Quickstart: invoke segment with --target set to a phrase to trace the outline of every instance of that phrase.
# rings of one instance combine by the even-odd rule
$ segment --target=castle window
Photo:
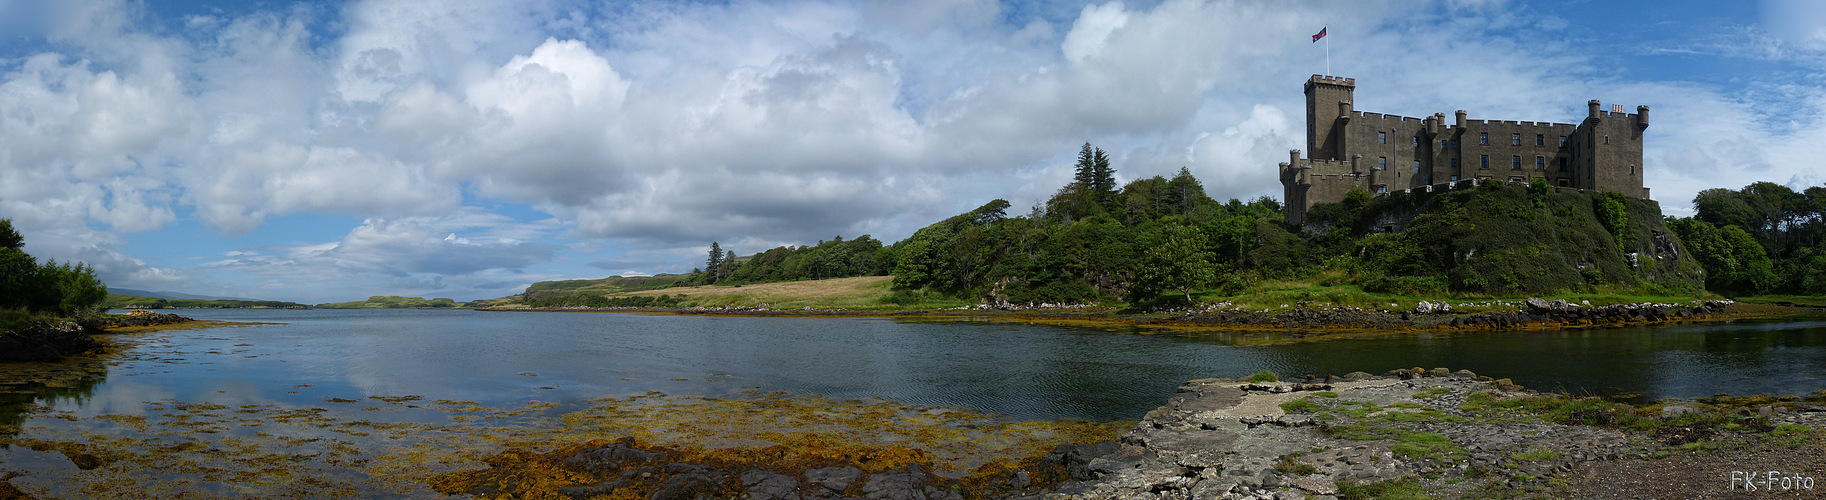
[[[1386,132],[1377,132],[1377,144],[1386,144]]]
[[[1512,145],[1517,145],[1517,146],[1521,145],[1521,134],[1517,133],[1518,134],[1512,134]]]
[[[1562,187],[1570,187],[1570,184],[1568,179],[1559,179],[1559,186]]]
[[[1568,162],[1566,158],[1562,157],[1558,159],[1558,164],[1559,170],[1563,172],[1568,170]]]
[[[1413,140],[1413,147],[1414,147],[1418,148],[1420,144],[1420,137],[1416,136],[1412,138]]]
[[[1459,180],[1459,176],[1455,175],[1453,175],[1449,177],[1451,182],[1456,182]]]
[[[1459,144],[1458,140],[1454,139],[1451,142],[1451,148],[1458,148]]]
[[[1567,144],[1567,137],[1565,136],[1559,136],[1559,146],[1564,148]]]
[[[1628,169],[1629,175],[1634,176],[1636,172],[1635,173],[1636,168],[1634,165],[1630,165]]]
[[[1479,133],[1479,145],[1488,145],[1488,133]]]
[[[1545,170],[1545,164],[1546,164],[1544,156],[1536,156],[1536,170]]]
[[[1540,134],[1536,134],[1535,146],[1544,146],[1544,135]]]
[[[1490,159],[1489,155],[1481,155],[1481,164],[1480,168],[1485,169],[1490,168]]]
[[[1378,157],[1378,160],[1376,170],[1386,170],[1387,166],[1387,157]]]
[[[1609,144],[1610,142],[1610,137],[1606,134],[1603,138],[1603,144]]]
[[[1445,149],[1449,147],[1449,141],[1447,140],[1442,139],[1441,142],[1441,146],[1440,144],[1441,149]]]
[[[1421,166],[1420,161],[1416,160],[1413,163],[1413,173],[1418,174]]]
[[[1512,156],[1512,170],[1517,170],[1521,169],[1521,156],[1517,155]]]
[[[1460,158],[1450,158],[1450,165],[1454,170],[1460,167]]]

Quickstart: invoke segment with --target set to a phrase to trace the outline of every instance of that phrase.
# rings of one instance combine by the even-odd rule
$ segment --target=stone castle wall
[[[1647,126],[1647,106],[1637,107],[1637,113],[1601,111],[1599,101],[1588,101],[1588,117],[1579,124],[1525,121],[1469,119],[1465,110],[1457,111],[1449,122],[1443,112],[1422,118],[1356,111],[1352,101],[1355,79],[1313,75],[1306,84],[1308,158],[1300,158],[1298,149],[1280,166],[1288,224],[1304,224],[1306,210],[1316,204],[1338,202],[1353,188],[1377,193],[1473,179],[1526,182],[1541,178],[1557,187],[1610,190],[1636,197],[1649,197],[1642,181],[1642,135]]]

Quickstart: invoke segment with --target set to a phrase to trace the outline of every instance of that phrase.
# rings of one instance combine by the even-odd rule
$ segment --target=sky
[[[34,257],[87,262],[113,287],[317,303],[390,295],[480,299],[513,295],[534,281],[685,272],[702,265],[711,241],[740,254],[865,234],[892,243],[933,222],[1002,197],[1023,214],[1069,181],[1077,148],[1087,142],[1110,152],[1119,182],[1190,169],[1216,199],[1280,196],[1275,167],[1304,142],[1302,82],[1315,73],[1356,78],[1356,109],[1417,117],[1463,109],[1473,118],[1577,123],[1588,99],[1654,110],[1645,139],[1644,182],[1668,215],[1689,215],[1697,191],[1767,180],[1799,189],[1826,181],[1826,7],[1808,1],[1220,1],[1050,2],[1015,0],[700,2],[361,0],[337,2],[109,0],[0,0],[0,218],[11,218]]]

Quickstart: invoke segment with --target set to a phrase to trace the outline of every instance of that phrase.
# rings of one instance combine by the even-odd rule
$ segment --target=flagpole
[[[1327,68],[1326,75],[1332,75],[1331,71],[1331,67],[1329,55],[1329,37],[1325,37],[1326,48],[1327,64]]]

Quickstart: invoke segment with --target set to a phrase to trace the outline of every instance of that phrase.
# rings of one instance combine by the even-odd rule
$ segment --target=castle
[[[1316,204],[1340,202],[1354,188],[1380,195],[1392,190],[1451,188],[1465,181],[1473,184],[1489,180],[1520,182],[1544,179],[1553,186],[1614,191],[1633,197],[1648,198],[1642,179],[1643,133],[1648,125],[1648,106],[1638,106],[1632,115],[1618,106],[1603,111],[1598,100],[1588,101],[1588,116],[1579,124],[1501,120],[1468,120],[1466,110],[1456,110],[1454,123],[1447,123],[1443,113],[1417,118],[1356,111],[1353,106],[1354,79],[1314,75],[1305,84],[1308,158],[1300,159],[1300,150],[1291,150],[1289,162],[1279,164],[1280,180],[1284,187],[1285,223],[1303,225],[1307,210]]]

